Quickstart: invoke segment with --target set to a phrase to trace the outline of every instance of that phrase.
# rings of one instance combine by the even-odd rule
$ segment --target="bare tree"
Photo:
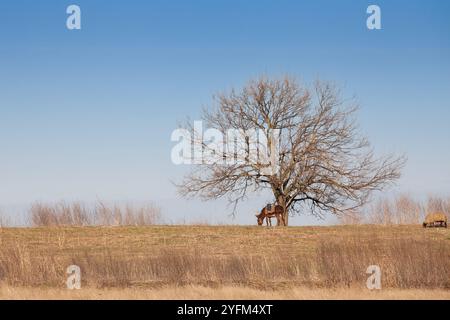
[[[446,212],[446,201],[445,199],[438,196],[429,195],[427,199],[426,207],[427,213],[429,213],[442,212],[442,213]]]
[[[367,139],[360,136],[355,120],[356,105],[353,100],[345,101],[335,86],[327,82],[317,82],[310,88],[301,85],[294,79],[288,77],[273,80],[263,77],[249,82],[242,90],[214,96],[214,107],[203,109],[202,122],[209,128],[214,128],[224,135],[228,129],[237,129],[242,135],[241,143],[234,148],[227,145],[222,149],[205,142],[189,121],[183,127],[193,133],[191,142],[200,144],[203,158],[177,187],[183,196],[199,196],[204,199],[215,199],[225,196],[235,205],[246,197],[250,191],[271,190],[276,202],[285,208],[285,225],[289,216],[306,210],[317,217],[323,217],[327,211],[338,215],[364,205],[372,191],[379,190],[399,178],[401,169],[406,161],[404,157],[389,156],[376,158]],[[260,131],[255,149],[250,142],[254,137],[247,133],[253,129]],[[271,161],[251,161],[253,151]]]
[[[417,224],[422,222],[424,217],[424,208],[420,201],[417,201],[407,194],[401,194],[392,199],[386,198],[381,198],[376,201],[367,209],[365,213],[368,223],[389,225],[398,224]]]
[[[410,196],[406,194],[401,194],[396,198],[394,202],[396,215],[396,224],[419,224],[423,221],[424,217],[424,211],[420,202],[416,201]]]

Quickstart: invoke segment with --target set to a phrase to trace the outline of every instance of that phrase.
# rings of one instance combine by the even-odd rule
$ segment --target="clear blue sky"
[[[177,180],[186,168],[174,166],[170,160],[170,133],[187,115],[196,118],[201,107],[209,103],[214,92],[240,86],[249,79],[262,73],[276,76],[288,73],[308,82],[320,78],[338,82],[348,96],[356,95],[361,104],[360,121],[362,129],[380,154],[392,151],[407,154],[409,160],[403,177],[394,191],[421,195],[432,193],[450,194],[450,1],[139,1],[0,1],[0,208],[10,212],[36,201],[80,200],[91,201],[97,199],[137,202],[151,200],[161,205],[167,217],[175,221],[182,218],[237,223],[254,223],[250,212],[267,200],[264,196],[256,197],[240,208],[236,220],[230,220],[223,202],[205,204],[178,198],[169,180]],[[82,13],[82,30],[69,31],[66,27],[66,7],[71,4],[80,5]],[[369,31],[366,27],[366,9],[369,4],[379,4],[382,14],[382,30]],[[300,217],[292,221],[297,224],[318,222],[310,218]]]

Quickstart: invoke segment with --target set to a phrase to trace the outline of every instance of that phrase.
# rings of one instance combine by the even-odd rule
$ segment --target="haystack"
[[[427,215],[423,224],[424,227],[431,226],[440,226],[447,227],[447,222],[448,218],[447,217],[444,213],[440,212],[434,212],[436,213],[431,213]]]

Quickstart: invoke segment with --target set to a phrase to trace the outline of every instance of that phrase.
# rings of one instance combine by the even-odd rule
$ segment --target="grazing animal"
[[[424,228],[429,227],[443,227],[447,228],[447,216],[443,213],[440,212],[436,213],[431,213],[427,215],[424,222],[423,221],[423,226]]]
[[[280,226],[280,223],[285,226],[284,218],[283,213],[284,215],[284,208],[280,205],[272,205],[270,206],[268,205],[262,209],[260,213],[255,215],[257,218],[257,222],[260,227],[263,223],[265,218],[267,226],[272,226],[271,218],[276,216],[277,222],[277,226]]]

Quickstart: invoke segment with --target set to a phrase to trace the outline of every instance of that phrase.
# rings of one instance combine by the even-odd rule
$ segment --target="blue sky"
[[[205,220],[230,223],[254,223],[251,213],[268,199],[264,196],[255,197],[241,207],[235,220],[231,219],[223,202],[202,203],[178,198],[170,181],[177,181],[186,168],[173,165],[170,160],[170,134],[186,116],[197,117],[202,106],[209,105],[213,93],[242,85],[251,78],[262,74],[278,76],[288,73],[308,83],[318,78],[335,81],[349,97],[355,95],[362,106],[359,117],[362,130],[370,139],[378,153],[392,152],[405,153],[409,159],[402,178],[396,187],[387,192],[407,192],[419,196],[431,193],[450,194],[450,2],[444,1],[119,1],[1,1],[0,9],[0,207],[11,214],[35,201],[81,200],[92,201],[98,198],[108,201],[153,202],[160,204],[169,220]],[[367,30],[366,25],[366,9],[369,4],[379,4],[382,15],[382,30]],[[82,30],[66,29],[66,7],[71,4],[80,5],[82,13]],[[310,217],[300,217],[293,219],[294,224],[319,223]]]

